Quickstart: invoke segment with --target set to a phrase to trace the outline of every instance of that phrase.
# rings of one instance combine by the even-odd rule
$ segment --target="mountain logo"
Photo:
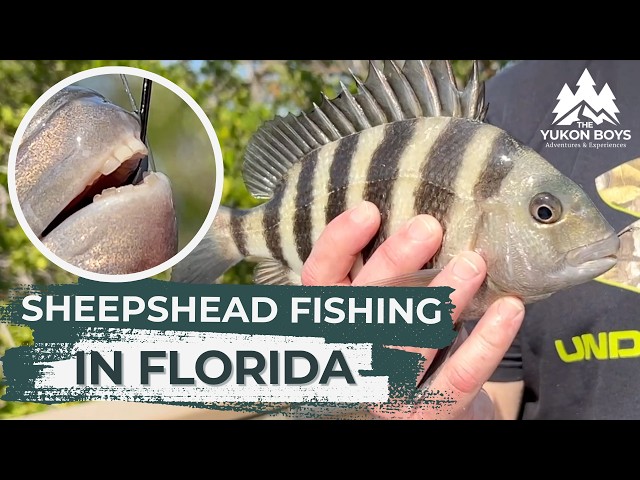
[[[566,83],[557,97],[558,103],[552,113],[556,114],[553,125],[571,125],[576,122],[583,121],[592,121],[599,126],[605,121],[618,126],[620,123],[616,115],[619,111],[614,101],[615,97],[607,82],[598,94],[595,88],[596,84],[586,67],[576,85],[579,89],[574,93]]]

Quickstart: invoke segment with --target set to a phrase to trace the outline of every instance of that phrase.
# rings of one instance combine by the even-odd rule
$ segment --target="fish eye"
[[[538,194],[531,200],[530,207],[530,213],[534,219],[540,223],[549,224],[557,222],[562,217],[562,206],[560,201],[550,193],[544,192]]]

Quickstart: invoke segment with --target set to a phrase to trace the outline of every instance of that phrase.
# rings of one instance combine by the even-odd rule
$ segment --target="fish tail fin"
[[[231,223],[232,217],[240,213],[228,207],[220,206],[218,210],[213,223],[203,239],[190,254],[173,267],[171,277],[172,281],[184,283],[212,283],[230,268],[242,260],[244,256],[239,250],[232,234]]]

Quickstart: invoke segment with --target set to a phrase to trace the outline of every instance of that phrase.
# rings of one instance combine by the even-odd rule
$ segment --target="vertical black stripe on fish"
[[[446,216],[455,198],[455,183],[463,161],[467,147],[475,134],[484,125],[463,119],[452,119],[439,135],[427,155],[421,174],[421,179],[414,193],[415,202],[414,207],[415,214],[427,213],[434,216],[446,229]]]
[[[327,188],[329,195],[326,210],[326,222],[327,224],[337,216],[346,210],[347,204],[346,200],[352,163],[357,150],[360,135],[353,134],[341,139],[337,146],[331,163]]]
[[[247,249],[246,236],[244,225],[244,220],[245,212],[241,211],[242,212],[232,212],[230,219],[230,225],[231,233],[238,251],[244,256],[249,256],[249,253]]]
[[[314,173],[317,165],[318,155],[318,149],[312,152],[301,161],[301,169],[296,188],[294,226],[293,227],[296,250],[302,263],[304,263],[311,252],[312,246],[312,215],[311,210],[314,197],[313,185],[314,181]]]
[[[415,132],[417,120],[411,120],[391,123],[385,126],[384,137],[372,156],[367,175],[367,184],[363,193],[363,199],[376,204],[381,213],[381,226],[377,233],[362,251],[363,259],[365,263],[386,238],[387,234],[386,228],[391,209],[392,195],[394,184],[397,178],[399,161],[406,148],[411,141]]]
[[[273,197],[265,207],[262,221],[263,225],[265,241],[272,258],[280,262],[284,267],[289,267],[288,263],[285,259],[283,253],[279,228],[280,220],[280,210],[283,195],[286,184],[282,182],[276,189]]]
[[[440,133],[426,156],[421,173],[421,179],[414,193],[415,202],[414,209],[415,214],[429,214],[433,216],[440,222],[444,232],[446,232],[447,222],[447,214],[455,199],[455,183],[464,159],[465,153],[473,137],[483,124],[474,122],[464,119],[453,118],[449,123]],[[432,268],[440,253],[440,248],[432,259],[423,268]]]
[[[518,146],[514,139],[509,136],[506,132],[500,132],[500,134],[495,138],[486,167],[478,179],[474,187],[474,196],[478,199],[487,199],[497,194],[501,188],[502,182],[512,169],[514,165],[513,159],[518,152]]]

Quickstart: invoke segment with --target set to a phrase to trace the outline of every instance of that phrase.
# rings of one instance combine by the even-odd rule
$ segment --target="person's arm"
[[[442,241],[442,230],[435,218],[420,214],[384,242],[352,279],[350,273],[360,253],[379,229],[381,216],[373,204],[366,202],[338,216],[327,226],[316,243],[303,268],[302,279],[304,285],[366,285],[371,282],[419,270],[438,250]],[[436,409],[428,402],[412,405],[392,416],[399,418],[494,418],[496,413],[490,399],[481,388],[496,369],[515,338],[524,317],[524,307],[518,298],[504,297],[492,304],[469,336],[443,365],[430,381],[429,390],[445,392],[455,401],[450,405]],[[450,298],[455,306],[453,316],[455,321],[483,283],[486,273],[486,266],[482,258],[474,252],[463,252],[450,262],[432,282],[432,286],[451,286],[454,290]]]

